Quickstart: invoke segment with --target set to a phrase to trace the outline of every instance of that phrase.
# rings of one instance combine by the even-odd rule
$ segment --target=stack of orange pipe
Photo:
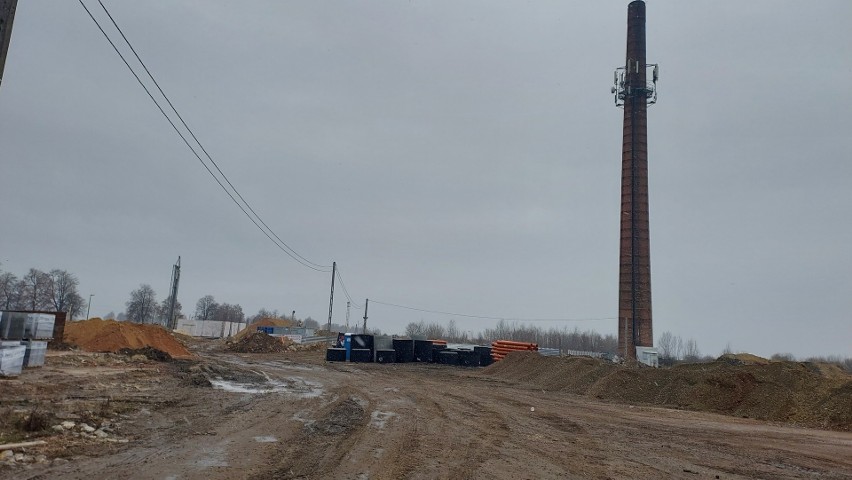
[[[499,340],[491,343],[491,355],[493,360],[496,361],[502,360],[507,354],[513,351],[538,351],[538,344],[534,343],[512,341],[508,340]]]
[[[432,342],[433,345],[442,345],[446,346],[447,345],[447,341],[446,340],[434,339],[432,340],[427,340],[431,342]]]

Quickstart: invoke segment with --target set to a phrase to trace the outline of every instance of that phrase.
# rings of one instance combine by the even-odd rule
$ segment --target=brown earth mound
[[[765,365],[771,362],[769,360],[758,356],[746,353],[740,353],[736,354],[724,354],[716,360],[734,365]]]
[[[239,340],[249,334],[257,332],[257,327],[263,326],[280,327],[289,327],[294,325],[295,323],[289,320],[266,317],[248,325],[247,327],[232,337],[236,340]]]
[[[288,346],[293,342],[285,337],[273,337],[262,332],[255,332],[246,335],[238,341],[228,345],[228,350],[241,353],[281,353],[288,350]]]
[[[66,322],[64,337],[65,342],[77,346],[83,350],[93,352],[117,352],[123,349],[133,350],[148,347],[164,352],[174,358],[188,358],[193,355],[166,330],[159,326],[147,324],[140,324],[110,320],[102,320],[97,318],[83,321]]]
[[[658,369],[622,366],[587,357],[544,357],[532,352],[516,352],[484,370],[484,374],[531,385],[544,390],[560,391],[629,403],[639,403],[719,413],[765,420],[786,422],[804,426],[852,431],[852,377],[835,365],[791,362],[773,362],[765,364],[732,364],[728,358],[701,364],[687,364]]]
[[[116,353],[129,356],[141,355],[150,360],[164,362],[168,362],[172,360],[172,358],[168,353],[149,346],[147,346],[140,349],[133,349],[125,348],[121,349]]]

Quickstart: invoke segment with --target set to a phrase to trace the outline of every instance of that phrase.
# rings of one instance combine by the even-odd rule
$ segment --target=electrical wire
[[[522,322],[569,322],[592,321],[615,320],[617,317],[585,318],[515,318],[480,315],[476,315],[456,313],[441,311],[413,307],[375,300],[371,298],[370,302],[382,305],[410,310],[428,313],[469,318],[493,320],[515,321]]]
[[[345,295],[351,306],[353,306],[357,309],[361,309],[364,308],[354,303],[342,278],[340,271],[340,267],[338,265],[337,269],[336,274],[343,291]]]
[[[82,0],[77,0],[115,51],[154,104],[198,160],[230,198],[259,230],[283,252],[302,265],[313,270],[325,273],[330,272],[331,266],[320,265],[310,261],[301,255],[284,242],[262,219],[239,193],[227,177],[221,170],[191,130],[163,91],[117,24],[102,2],[98,0],[104,10],[129,47],[154,83],[159,91],[195,141],[216,169],[243,203],[245,207],[240,203],[204,161],[153,95],[98,21]],[[249,214],[250,210],[254,216]]]
[[[77,0],[149,97],[174,130],[202,165],[234,203],[246,216],[275,246],[301,265],[316,271],[326,273],[330,272],[332,267],[315,263],[300,254],[280,238],[257,213],[251,205],[239,192],[205,148],[161,87],[102,1],[98,2],[137,60],[183,126],[221,177],[230,188],[226,187],[204,160],[166,112],[89,9],[81,0]],[[597,318],[514,318],[456,313],[420,308],[373,300],[376,304],[426,313],[479,319],[528,322],[561,322],[615,320],[615,317]],[[338,267],[336,275],[347,299],[356,309],[364,308],[354,302],[345,284]]]

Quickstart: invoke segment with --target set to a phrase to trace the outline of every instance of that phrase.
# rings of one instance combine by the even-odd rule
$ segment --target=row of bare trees
[[[83,297],[78,293],[79,281],[75,275],[60,269],[53,269],[46,272],[31,267],[28,272],[20,278],[10,272],[0,272],[0,309],[7,310],[26,310],[65,311],[71,320],[81,313],[85,305]]]
[[[613,335],[602,335],[597,332],[589,330],[582,331],[577,327],[571,329],[567,327],[559,328],[554,327],[546,328],[539,326],[501,320],[492,328],[487,328],[481,332],[460,329],[454,320],[450,320],[446,325],[435,322],[427,323],[423,321],[408,323],[405,333],[410,336],[423,335],[429,338],[440,339],[445,339],[451,342],[488,344],[496,340],[511,340],[536,343],[541,347],[608,353],[615,354],[617,349],[617,338]]]
[[[245,323],[246,317],[240,304],[218,303],[212,295],[205,295],[198,300],[196,304],[195,319],[205,321],[216,321],[240,323]]]
[[[164,323],[168,316],[169,308],[171,301],[171,295],[167,296],[162,302],[157,302],[156,293],[152,287],[148,284],[141,284],[139,287],[131,292],[129,301],[126,302],[126,311],[119,314],[117,318],[121,320],[125,319],[132,322],[139,323]],[[175,303],[175,314],[179,316],[181,313],[182,306],[179,301]]]
[[[678,361],[691,362],[702,360],[701,353],[695,340],[691,338],[684,341],[682,337],[675,335],[668,331],[661,334],[656,343],[660,363],[665,364],[672,364]]]

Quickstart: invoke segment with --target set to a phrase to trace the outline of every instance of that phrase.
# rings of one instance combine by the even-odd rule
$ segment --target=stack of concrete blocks
[[[17,376],[21,374],[25,357],[26,347],[22,345],[20,341],[0,341],[0,376],[6,377],[13,376]]]
[[[22,368],[27,367],[38,367],[44,365],[47,346],[47,340],[52,338],[55,320],[54,315],[46,314],[15,312],[1,312],[0,317],[0,376],[16,376],[21,374]]]

